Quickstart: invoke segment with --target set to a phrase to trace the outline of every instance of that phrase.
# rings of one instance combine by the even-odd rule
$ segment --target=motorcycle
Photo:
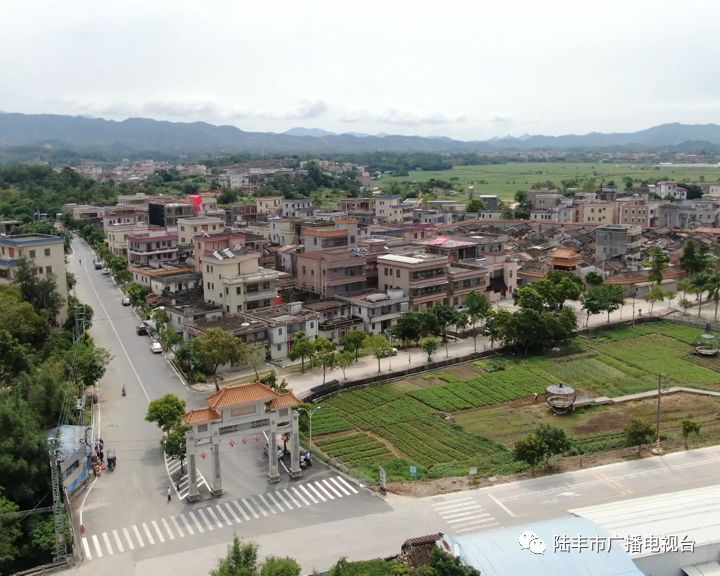
[[[124,385],[122,388],[122,396],[125,397],[126,395],[126,388]]]

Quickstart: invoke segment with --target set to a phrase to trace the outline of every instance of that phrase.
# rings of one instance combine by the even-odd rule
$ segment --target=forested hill
[[[508,137],[482,141],[462,141],[441,137],[335,134],[315,129],[295,128],[284,134],[245,131],[233,126],[218,126],[203,122],[183,123],[134,118],[121,121],[62,115],[29,115],[13,113],[0,113],[0,147],[39,146],[113,152],[117,154],[129,154],[143,151],[175,155],[185,153],[237,153],[270,154],[285,153],[350,154],[377,151],[389,152],[464,153],[508,150],[629,148],[650,149],[677,147],[692,149],[705,146],[715,149],[720,145],[720,126],[713,124],[695,125],[665,124],[637,132],[604,134],[596,132],[582,135]]]

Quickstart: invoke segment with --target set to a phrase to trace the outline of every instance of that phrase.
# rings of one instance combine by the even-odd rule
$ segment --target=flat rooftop
[[[435,260],[442,261],[446,261],[445,257],[435,255],[427,254],[399,255],[401,254],[385,254],[378,257],[378,261],[402,263],[405,264],[419,264]]]
[[[23,246],[45,244],[51,244],[64,243],[63,237],[43,234],[32,234],[21,234],[12,236],[0,235],[0,243],[11,246]]]

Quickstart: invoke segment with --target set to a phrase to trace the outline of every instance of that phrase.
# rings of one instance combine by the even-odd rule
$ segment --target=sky
[[[666,122],[720,123],[720,43],[718,39],[720,3],[715,0],[607,0],[598,3],[585,0],[449,0],[439,1],[411,0],[305,0],[3,0],[0,16],[0,111],[83,115],[118,120],[135,117],[234,125],[244,130],[278,132],[299,126],[341,132],[404,134],[478,140],[507,135],[635,131]]]

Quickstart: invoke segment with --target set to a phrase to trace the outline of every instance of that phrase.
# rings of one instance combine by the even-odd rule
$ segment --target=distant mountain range
[[[315,128],[294,128],[282,134],[244,131],[234,126],[219,126],[202,122],[182,123],[136,118],[119,121],[64,115],[30,115],[14,113],[0,113],[0,147],[39,146],[62,148],[165,153],[163,154],[236,153],[272,154],[277,153],[358,153],[376,151],[392,152],[457,153],[534,150],[588,150],[613,148],[636,149],[657,149],[686,146],[697,151],[707,142],[712,149],[720,145],[720,126],[715,124],[690,125],[675,123],[661,125],[632,133],[591,133],[582,135],[501,137],[483,141],[462,141],[440,136],[428,137],[381,134],[372,135],[360,133],[338,134]]]

